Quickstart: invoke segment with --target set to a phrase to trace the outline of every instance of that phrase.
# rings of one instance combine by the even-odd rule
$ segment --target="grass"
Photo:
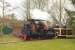
[[[11,38],[8,37],[4,39],[10,39],[8,40],[13,39],[14,40],[15,39],[16,43],[10,43],[4,44],[0,44],[0,50],[75,50],[75,39],[54,39],[44,40],[30,41],[23,41],[13,38]],[[1,38],[0,37],[0,39],[1,39]]]

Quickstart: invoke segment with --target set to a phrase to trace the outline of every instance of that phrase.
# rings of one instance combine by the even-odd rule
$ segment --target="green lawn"
[[[0,50],[75,50],[75,39],[56,39],[44,40],[30,41],[24,41],[18,40],[14,38],[8,38],[8,37],[4,39],[3,41],[6,39],[7,39],[11,40],[9,39],[13,40],[12,39],[17,42],[15,43],[10,43],[4,44],[0,44]],[[1,38],[0,37],[0,39],[1,39]],[[8,40],[7,40],[7,41],[8,41]]]

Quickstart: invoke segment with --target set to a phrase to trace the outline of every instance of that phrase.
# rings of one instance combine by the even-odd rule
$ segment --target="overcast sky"
[[[24,0],[5,0],[5,2],[8,2],[11,5],[11,7],[7,7],[8,9],[5,10],[6,13],[5,14],[11,14],[14,13],[17,19],[23,19],[23,14],[25,13],[23,11],[22,9],[20,9],[22,7],[22,2],[24,2]],[[47,18],[49,15],[46,11],[42,11],[38,9],[31,10],[32,13],[32,18],[41,18],[42,17],[42,19],[49,19]],[[64,8],[68,9],[68,10],[74,11],[75,10],[73,6],[69,0],[61,0],[62,1],[62,5],[64,5]],[[49,2],[49,7],[51,7],[55,2],[58,2],[56,4],[59,4],[59,0],[50,0],[50,2]],[[2,16],[2,8],[1,7],[2,6],[2,3],[0,2],[0,14]],[[10,9],[10,12],[8,11]],[[20,8],[18,8],[19,6]],[[13,11],[11,11],[12,9]],[[65,4],[64,1],[65,1]],[[0,0],[1,1],[1,0]],[[17,7],[17,8],[16,7]],[[16,9],[15,9],[16,8]],[[8,12],[8,13],[7,12]]]

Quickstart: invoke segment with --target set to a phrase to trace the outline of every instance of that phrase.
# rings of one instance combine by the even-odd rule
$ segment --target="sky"
[[[11,7],[6,7],[6,8],[9,8],[5,10],[5,14],[11,14],[14,13],[16,17],[15,18],[19,20],[23,20],[24,18],[23,16],[24,15],[24,11],[21,9],[22,8],[22,2],[24,2],[24,0],[5,0],[5,2],[8,2],[11,5]],[[44,20],[48,20],[49,18],[48,17],[52,16],[45,11],[43,11],[39,9],[33,9],[31,10],[32,18],[34,18],[34,19],[44,19]],[[69,10],[68,10],[75,11],[75,9],[69,0],[66,0],[66,1],[65,0],[62,0],[62,6],[64,2],[64,6],[63,7]],[[59,0],[56,1],[56,0],[51,0],[49,1],[49,5],[48,5],[50,10],[53,11],[51,10],[51,6],[53,6],[53,4],[55,4],[56,3],[57,5],[59,5]],[[2,9],[1,6],[2,6],[2,3],[0,3],[0,15],[2,16]],[[10,9],[10,12],[9,12],[9,9]],[[13,10],[12,12],[11,10]],[[64,1],[65,1],[65,4]],[[57,12],[56,13],[57,14]],[[1,1],[1,0],[0,0]],[[17,8],[16,7],[17,7]],[[16,8],[16,9],[15,9]],[[7,12],[8,12],[8,13]]]

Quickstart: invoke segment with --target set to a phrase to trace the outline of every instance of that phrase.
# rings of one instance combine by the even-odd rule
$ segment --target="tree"
[[[75,36],[75,11],[70,11],[66,9],[65,9],[67,13],[67,14],[69,17],[67,20],[67,26],[71,28],[72,30],[72,32]]]
[[[72,0],[72,3],[75,4],[75,0]]]
[[[1,9],[2,7],[2,14],[3,18],[5,17],[6,13],[5,12],[6,9],[9,9],[7,8],[12,6],[7,2],[4,1],[6,0],[0,0],[0,1],[2,4]],[[2,18],[2,22],[1,20],[2,24],[1,31],[3,29],[4,25],[7,25],[7,21],[6,21],[3,19]],[[2,34],[2,31],[1,32]]]
[[[30,4],[35,6],[32,8],[37,8],[43,10],[44,10],[44,7],[45,9],[48,5],[48,1],[50,0],[32,0],[33,4]]]
[[[22,9],[24,13],[25,17],[24,16],[25,20],[27,19],[31,19],[31,15],[30,10],[32,9],[36,9],[37,8],[43,10],[44,10],[45,6],[46,8],[47,2],[49,0],[25,0],[22,5],[23,8]]]
[[[72,30],[72,32],[75,36],[75,11],[73,11],[65,9],[66,12],[68,16],[67,22],[67,26],[71,28]],[[73,5],[74,6],[75,6],[75,0],[71,0],[71,1]],[[75,7],[74,7],[74,8],[75,8]]]
[[[22,9],[24,13],[23,17],[24,15],[24,22],[28,20],[30,17],[31,19],[30,14],[30,0],[24,0],[22,4],[22,8],[20,9]]]

